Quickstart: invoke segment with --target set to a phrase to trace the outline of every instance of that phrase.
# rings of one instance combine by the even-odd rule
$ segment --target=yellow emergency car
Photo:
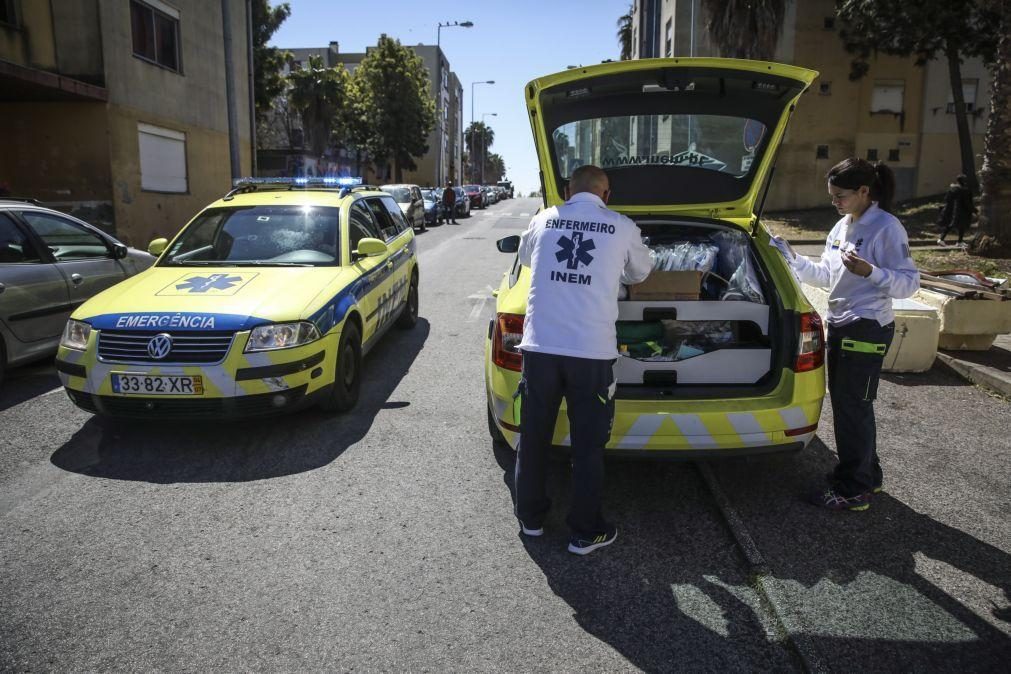
[[[56,366],[70,399],[84,410],[111,416],[196,419],[269,414],[315,403],[333,412],[351,410],[358,399],[364,355],[391,326],[410,328],[418,321],[418,264],[413,230],[392,197],[376,189],[355,185],[360,179],[242,179],[232,191],[197,214],[172,241],[155,240],[148,250],[160,257],[152,268],[93,297],[71,315],[59,348]]]
[[[578,165],[596,164],[608,174],[611,190],[609,207],[634,219],[654,253],[655,271],[643,285],[620,288],[614,422],[609,449],[614,453],[675,457],[732,456],[803,449],[815,434],[825,392],[824,341],[822,324],[760,220],[761,205],[790,116],[817,72],[789,65],[728,59],[644,59],[573,69],[531,81],[524,91],[540,165],[545,206],[560,205],[567,179]],[[516,449],[519,439],[522,397],[517,394],[523,357],[519,350],[531,274],[516,257],[497,290],[497,315],[488,328],[485,361],[489,432]],[[580,257],[592,257],[592,233],[575,233],[581,223],[559,222],[559,256],[569,256],[570,267],[578,267]],[[569,424],[563,402],[552,443],[563,447],[570,444]],[[499,251],[517,252],[520,237],[499,240]]]

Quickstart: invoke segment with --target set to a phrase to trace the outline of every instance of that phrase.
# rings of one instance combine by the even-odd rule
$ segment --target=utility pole
[[[487,161],[487,128],[484,120],[486,116],[497,116],[497,113],[491,112],[493,113],[482,113],[482,150],[481,161],[480,184],[484,186],[484,181],[485,175],[484,168]]]
[[[239,141],[237,115],[235,95],[234,68],[232,50],[232,38],[229,0],[221,0],[221,10],[223,26],[223,39],[225,74],[227,118],[228,122],[231,175],[233,181],[241,177],[241,168],[239,152]]]
[[[494,85],[496,81],[492,80],[487,81],[480,81],[472,82],[471,87],[471,135],[471,149],[470,153],[471,175],[472,180],[476,177],[476,173],[474,169],[474,158],[473,156],[476,152],[476,140],[474,122],[474,87],[478,84],[485,84]]]

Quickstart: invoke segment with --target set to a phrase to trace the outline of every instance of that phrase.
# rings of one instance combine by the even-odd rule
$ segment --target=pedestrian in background
[[[447,180],[442,195],[442,201],[446,222],[453,224],[458,224],[456,221],[456,193],[453,187],[452,180]]]
[[[635,222],[605,207],[611,193],[605,171],[587,164],[573,171],[563,205],[546,209],[533,218],[518,248],[520,263],[531,268],[531,281],[520,349],[523,355],[522,376],[517,394],[521,402],[520,437],[515,476],[516,512],[524,536],[541,536],[550,501],[546,493],[547,459],[562,398],[566,400],[571,442],[572,466],[572,495],[567,522],[571,531],[568,550],[581,556],[614,542],[618,531],[602,515],[603,454],[613,423],[615,389],[613,365],[618,355],[615,323],[618,317],[617,299],[620,283],[641,283],[652,269],[652,260]]]
[[[909,298],[919,288],[919,273],[910,255],[907,233],[897,218],[889,212],[894,194],[894,175],[887,165],[850,157],[833,167],[827,174],[829,196],[842,217],[831,230],[820,260],[814,261],[792,252],[787,245],[786,257],[800,280],[814,286],[829,289],[827,363],[838,463],[828,478],[828,486],[811,497],[814,503],[832,510],[868,510],[872,493],[881,492],[883,476],[876,448],[876,431],[873,407],[883,360],[894,335],[893,298]]]
[[[961,173],[950,186],[945,196],[945,202],[939,218],[938,224],[943,228],[937,243],[942,246],[946,246],[945,238],[952,228],[956,229],[958,235],[957,246],[965,248],[964,237],[971,225],[972,217],[976,210],[973,204],[972,190],[967,186],[967,177]]]

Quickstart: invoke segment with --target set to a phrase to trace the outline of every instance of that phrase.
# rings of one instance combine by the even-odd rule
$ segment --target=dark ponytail
[[[879,208],[890,212],[895,192],[895,177],[889,166],[882,162],[878,162],[874,164],[862,159],[850,157],[835,165],[826,175],[828,182],[833,185],[845,189],[856,190],[865,185],[869,187],[870,198],[878,203]]]

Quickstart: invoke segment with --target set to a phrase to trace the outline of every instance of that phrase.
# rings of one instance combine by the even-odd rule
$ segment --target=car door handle
[[[394,263],[391,259],[390,261],[388,261],[386,265],[388,269],[392,269],[394,265]]]
[[[72,283],[76,286],[82,285],[80,284],[83,283],[84,279],[81,275],[77,273],[73,273],[70,278]]]

